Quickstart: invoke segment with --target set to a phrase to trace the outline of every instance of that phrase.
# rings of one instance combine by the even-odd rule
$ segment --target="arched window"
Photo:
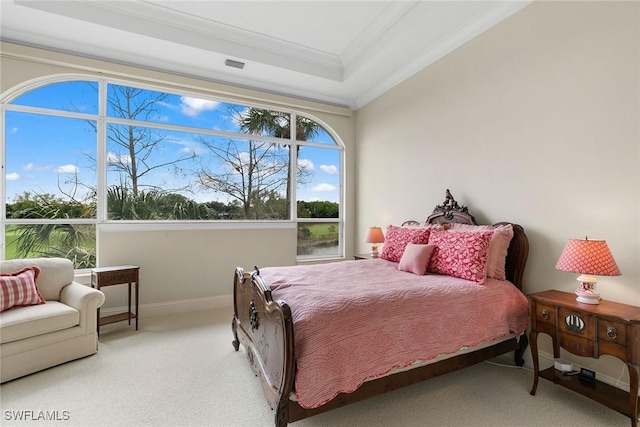
[[[204,223],[227,221],[295,221],[298,225],[298,255],[303,258],[334,257],[342,255],[342,190],[344,149],[329,129],[318,121],[299,112],[238,104],[190,93],[165,92],[161,89],[101,79],[62,81],[42,85],[3,103],[5,164],[3,180],[5,199],[4,220],[5,258],[57,255],[73,259],[78,269],[96,266],[95,241],[100,224],[121,223]]]

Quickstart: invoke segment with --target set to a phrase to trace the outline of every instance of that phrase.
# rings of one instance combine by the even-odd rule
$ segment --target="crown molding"
[[[233,57],[262,63],[336,81],[343,81],[343,66],[339,57],[302,46],[292,42],[278,39],[199,17],[169,9],[159,4],[133,0],[122,2],[99,2],[87,0],[66,0],[53,2],[44,0],[14,0],[18,5],[107,27],[188,46],[216,53],[222,53]]]

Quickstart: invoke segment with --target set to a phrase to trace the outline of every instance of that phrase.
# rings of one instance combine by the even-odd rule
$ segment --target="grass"
[[[6,226],[5,230],[5,259],[12,259],[16,258],[17,246],[16,240],[17,236],[17,230],[15,226]]]
[[[332,223],[319,223],[317,224],[308,224],[308,227],[311,234],[311,238],[320,238],[333,237],[333,236],[337,237],[338,233],[337,229],[337,225]]]
[[[298,255],[308,255],[314,253],[318,250],[322,250],[322,248],[337,248],[339,244],[338,225],[334,223],[299,223],[298,226],[304,225],[309,231],[309,236],[304,238],[299,235],[298,242]]]
[[[32,253],[25,256],[21,254],[18,257],[18,245],[17,240],[19,236],[19,225],[7,225],[5,228],[5,259],[28,258],[38,257],[42,255],[41,253]],[[49,246],[52,247],[59,245],[59,236],[56,232],[52,238]],[[95,252],[95,237],[83,246],[88,250],[92,248]]]

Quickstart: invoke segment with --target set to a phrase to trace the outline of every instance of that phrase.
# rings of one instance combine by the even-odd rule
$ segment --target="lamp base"
[[[378,244],[372,244],[372,250],[371,257],[374,258],[378,258],[379,256],[378,248]]]
[[[593,275],[583,274],[576,279],[580,284],[575,292],[577,296],[576,301],[587,304],[596,305],[600,303],[600,297],[599,293],[597,293],[595,288],[596,284],[596,279]]]
[[[577,296],[576,300],[579,302],[587,304],[596,305],[600,303],[600,295],[597,293],[591,292],[593,291],[584,292],[580,290],[576,290],[575,292]]]

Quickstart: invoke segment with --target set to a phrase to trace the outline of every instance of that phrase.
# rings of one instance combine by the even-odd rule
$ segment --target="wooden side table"
[[[535,396],[539,376],[577,392],[605,405],[631,418],[631,426],[637,427],[640,414],[640,401],[638,397],[640,370],[640,307],[602,300],[598,306],[577,302],[575,294],[551,290],[529,295],[529,304],[531,320],[530,341],[534,367],[534,382],[530,394]],[[628,367],[630,380],[630,393],[602,382],[582,383],[577,376],[565,376],[553,367],[540,371],[537,344],[538,333],[544,333],[552,337],[554,358],[560,357],[560,347],[578,356],[597,358],[606,354],[622,360]]]
[[[371,255],[371,253],[367,253],[363,254],[354,254],[354,260],[358,260],[373,259],[373,258]]]
[[[126,312],[100,318],[100,308],[98,308],[98,318],[97,331],[99,336],[100,330],[100,326],[122,321],[127,320],[129,325],[131,325],[131,320],[135,318],[135,329],[138,330],[139,296],[139,267],[134,265],[123,265],[118,266],[95,268],[91,270],[91,287],[98,289],[104,287],[124,284],[128,284],[128,311]],[[132,311],[132,284],[135,283],[135,311]]]

